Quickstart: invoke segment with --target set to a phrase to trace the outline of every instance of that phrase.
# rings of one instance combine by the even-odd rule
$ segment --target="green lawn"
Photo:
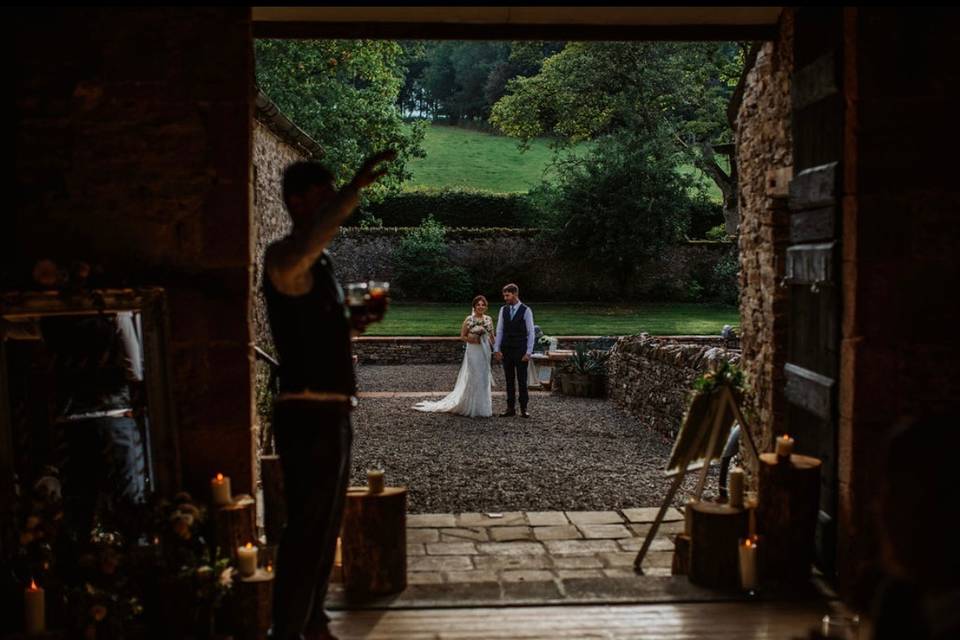
[[[734,307],[688,303],[641,304],[633,305],[605,305],[562,303],[532,304],[535,322],[548,335],[629,335],[645,332],[655,335],[719,335],[724,324],[739,326],[738,310]],[[462,322],[470,310],[467,304],[403,303],[392,303],[383,323],[369,326],[366,335],[393,336],[457,336]],[[495,316],[499,309],[499,304],[495,304],[489,315]]]
[[[412,160],[409,165],[413,177],[403,185],[408,189],[423,187],[462,187],[504,193],[522,193],[539,184],[544,177],[553,178],[553,171],[544,174],[554,155],[546,140],[535,140],[526,152],[519,152],[516,139],[445,125],[433,125],[428,127],[423,145],[427,154],[425,158]],[[704,178],[702,172],[690,165],[682,165],[679,170],[685,174],[693,174],[706,185],[711,198],[720,203],[722,194],[713,182]]]

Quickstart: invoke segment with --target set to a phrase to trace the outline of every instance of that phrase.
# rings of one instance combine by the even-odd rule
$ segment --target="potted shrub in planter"
[[[561,394],[579,397],[590,397],[592,385],[590,375],[595,365],[592,358],[584,347],[580,345],[576,349],[572,357],[558,368],[558,378]]]
[[[610,356],[610,352],[604,350],[596,349],[588,352],[589,366],[588,374],[590,382],[590,397],[603,398],[607,396],[607,363]]]

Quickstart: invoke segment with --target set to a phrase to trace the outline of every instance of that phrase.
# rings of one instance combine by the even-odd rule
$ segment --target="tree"
[[[638,133],[658,136],[659,143],[674,147],[715,182],[723,194],[725,213],[736,212],[735,177],[718,162],[712,147],[732,140],[732,130],[726,116],[726,108],[740,75],[743,64],[743,47],[733,43],[615,42],[580,42],[570,44],[546,59],[537,75],[516,78],[508,86],[508,93],[497,102],[491,113],[491,122],[503,132],[526,142],[540,136],[551,135],[568,142],[607,138],[624,133]]]
[[[663,249],[681,239],[689,222],[689,201],[685,192],[690,182],[676,171],[677,153],[673,148],[658,144],[656,135],[618,135],[604,137],[586,157],[565,160],[559,163],[559,180],[556,187],[543,186],[534,194],[553,229],[558,248],[566,254],[583,258],[608,271],[624,288],[641,267]]]
[[[388,147],[398,150],[398,159],[393,162],[386,177],[365,191],[365,196],[377,200],[387,192],[399,190],[400,185],[409,175],[406,165],[411,158],[425,155],[421,145],[424,134],[423,124],[404,124],[396,104],[404,80],[403,51],[398,43],[387,41],[343,40],[304,41],[284,40],[256,40],[257,81],[259,86],[287,116],[320,144],[324,152],[323,161],[341,181],[350,178],[366,156]]]

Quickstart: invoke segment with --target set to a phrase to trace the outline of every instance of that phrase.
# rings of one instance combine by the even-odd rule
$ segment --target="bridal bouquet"
[[[481,325],[476,325],[469,330],[469,334],[479,337],[486,333],[486,328]]]

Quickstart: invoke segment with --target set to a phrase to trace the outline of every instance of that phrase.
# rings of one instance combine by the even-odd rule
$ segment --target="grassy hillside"
[[[428,128],[424,142],[427,158],[413,160],[409,165],[414,177],[404,185],[409,189],[421,187],[464,187],[503,193],[522,193],[539,184],[544,177],[551,178],[554,174],[547,169],[554,156],[546,140],[535,140],[527,151],[520,153],[515,139],[466,129],[442,125],[433,125]],[[712,182],[706,180],[712,198],[720,202],[720,192]],[[680,171],[687,174],[703,175],[692,166],[681,166]]]

